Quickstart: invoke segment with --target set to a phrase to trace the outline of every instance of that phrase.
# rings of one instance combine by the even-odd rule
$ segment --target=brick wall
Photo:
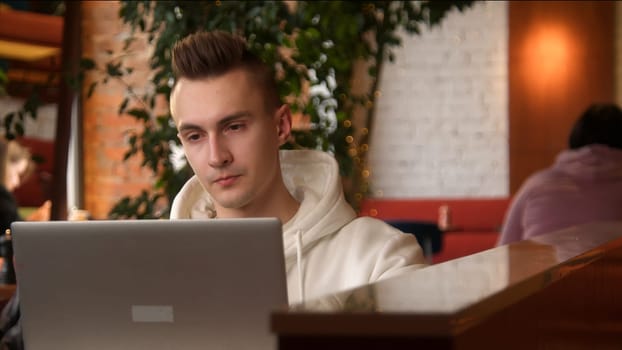
[[[85,98],[83,104],[84,203],[84,209],[88,210],[95,218],[105,218],[112,207],[122,196],[139,194],[143,188],[151,188],[155,178],[151,172],[139,166],[141,159],[135,157],[123,163],[123,156],[127,149],[127,131],[141,127],[130,116],[118,116],[117,112],[125,94],[125,86],[117,81],[111,80],[108,84],[99,86],[91,98]],[[123,45],[123,40],[130,32],[123,25],[118,17],[119,3],[111,1],[87,1],[82,3],[82,16],[83,54],[94,59],[100,67],[111,57],[105,51],[110,50],[119,52]],[[131,65],[136,70],[126,82],[132,84],[139,82],[145,82],[149,79],[148,61],[151,51],[144,40],[132,45]],[[93,79],[101,79],[101,75],[90,73],[84,87],[88,87]]]
[[[403,36],[402,47],[396,51],[395,64],[386,64],[381,76],[380,89],[382,94],[378,101],[375,126],[370,141],[370,163],[372,196],[393,198],[506,196],[508,192],[508,134],[507,41],[507,2],[479,2],[463,13],[456,11],[449,14],[440,25],[417,36]]]

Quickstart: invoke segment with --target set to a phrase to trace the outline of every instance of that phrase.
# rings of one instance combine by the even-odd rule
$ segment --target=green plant
[[[8,82],[8,78],[4,69],[0,68],[0,97],[6,95],[6,85]]]
[[[42,105],[36,87],[34,87],[31,93],[27,97],[22,105],[18,110],[12,111],[6,114],[3,119],[5,135],[4,135],[6,139],[13,139],[19,136],[23,136],[25,131],[24,128],[25,119],[29,117],[35,120],[37,117],[37,109]]]
[[[7,139],[14,139],[15,137],[24,135],[24,124],[25,118],[29,117],[36,120],[37,114],[37,110],[41,104],[39,97],[37,85],[33,85],[31,88],[31,92],[24,101],[20,108],[17,110],[11,111],[3,116],[4,137]],[[0,68],[0,96],[8,96],[7,87],[9,80],[7,73],[4,69]]]
[[[367,189],[364,173],[368,133],[363,132],[359,139],[352,119],[355,108],[361,106],[367,111],[362,127],[368,131],[373,127],[374,119],[373,110],[378,75],[386,59],[393,61],[392,49],[400,45],[399,30],[416,35],[422,26],[438,24],[449,10],[456,8],[461,11],[471,5],[474,1],[300,1],[294,2],[272,1],[123,1],[119,16],[133,30],[124,47],[126,51],[137,34],[147,34],[149,43],[155,48],[149,64],[154,73],[150,83],[154,89],[141,89],[154,92],[138,96],[134,87],[127,84],[128,95],[140,102],[141,108],[129,108],[129,97],[121,105],[118,112],[129,114],[143,123],[145,129],[130,136],[126,158],[142,155],[142,164],[158,174],[158,180],[152,193],[144,192],[136,198],[125,197],[109,212],[112,218],[146,218],[168,216],[168,211],[154,212],[155,202],[165,199],[168,204],[192,173],[187,165],[175,170],[171,161],[171,142],[177,142],[176,132],[167,113],[156,114],[156,96],[162,94],[168,100],[171,88],[170,50],[174,42],[195,31],[221,29],[239,33],[247,37],[250,48],[267,62],[277,68],[280,93],[288,99],[294,113],[308,118],[308,126],[294,131],[292,140],[285,148],[306,147],[332,152],[338,160],[343,177],[351,180],[346,197],[355,207]],[[104,70],[107,79],[123,79],[134,70],[123,63],[130,51],[111,57]],[[354,93],[352,79],[356,62],[365,62],[372,82],[371,87],[362,93]],[[83,68],[96,69],[91,60],[84,59]],[[99,82],[95,82],[88,89],[90,94]]]

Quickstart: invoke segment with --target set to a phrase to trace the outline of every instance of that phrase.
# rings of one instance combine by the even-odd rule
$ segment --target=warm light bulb
[[[562,86],[566,83],[568,75],[572,70],[573,61],[572,58],[575,45],[572,36],[568,34],[566,28],[560,25],[548,24],[540,27],[535,30],[529,35],[524,48],[526,56],[526,77],[528,77],[531,91],[535,93],[543,93],[550,98],[552,93],[556,91],[562,91],[558,88]]]

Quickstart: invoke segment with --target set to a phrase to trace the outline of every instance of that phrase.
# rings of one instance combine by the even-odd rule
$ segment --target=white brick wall
[[[463,13],[452,11],[440,25],[417,36],[403,35],[402,47],[395,51],[396,59],[394,64],[388,63],[384,66],[379,86],[382,94],[378,101],[374,128],[371,135],[369,161],[372,196],[390,198],[507,196],[509,191],[508,148],[508,19],[508,6],[506,2],[479,2]]]
[[[57,109],[57,104],[47,104],[40,106],[37,112],[37,117],[34,121],[29,115],[25,120],[24,125],[24,130],[25,136],[35,138],[47,140],[53,140],[55,137]],[[0,120],[3,121],[6,114],[20,110],[25,100],[2,95],[0,98]],[[0,123],[0,135],[4,135],[4,123]]]

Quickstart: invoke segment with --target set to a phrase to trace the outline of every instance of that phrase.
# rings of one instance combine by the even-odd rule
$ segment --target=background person
[[[534,174],[525,181],[513,199],[504,222],[498,245],[510,243],[575,225],[597,221],[609,221],[622,220],[622,112],[619,107],[613,104],[595,104],[586,109],[574,125],[569,136],[568,149],[561,152],[552,166]]]
[[[29,151],[15,140],[0,139],[0,179],[4,179],[0,184],[0,222],[2,249],[3,253],[12,251],[12,247],[6,247],[5,244],[11,244],[10,239],[5,239],[6,229],[10,229],[11,222],[23,220],[18,211],[18,205],[12,193],[18,187],[33,173],[35,166]],[[19,295],[16,291],[0,312],[0,349],[19,350],[24,349],[20,322],[19,318]],[[46,221],[50,220],[51,201],[47,200],[44,204],[27,216],[25,220],[36,221]],[[15,282],[14,270],[11,268],[7,270],[3,269],[2,280]],[[12,259],[12,254],[4,254],[3,259]]]
[[[0,234],[4,234],[6,230],[10,228],[10,224],[14,221],[20,221],[25,219],[20,216],[18,209],[18,204],[13,195],[13,191],[23,183],[34,171],[35,165],[27,148],[20,145],[17,141],[0,139],[0,179],[4,180],[0,185],[0,228],[2,231]],[[48,200],[43,203],[43,205],[26,217],[25,220],[38,221],[46,221],[50,219],[51,202]]]

